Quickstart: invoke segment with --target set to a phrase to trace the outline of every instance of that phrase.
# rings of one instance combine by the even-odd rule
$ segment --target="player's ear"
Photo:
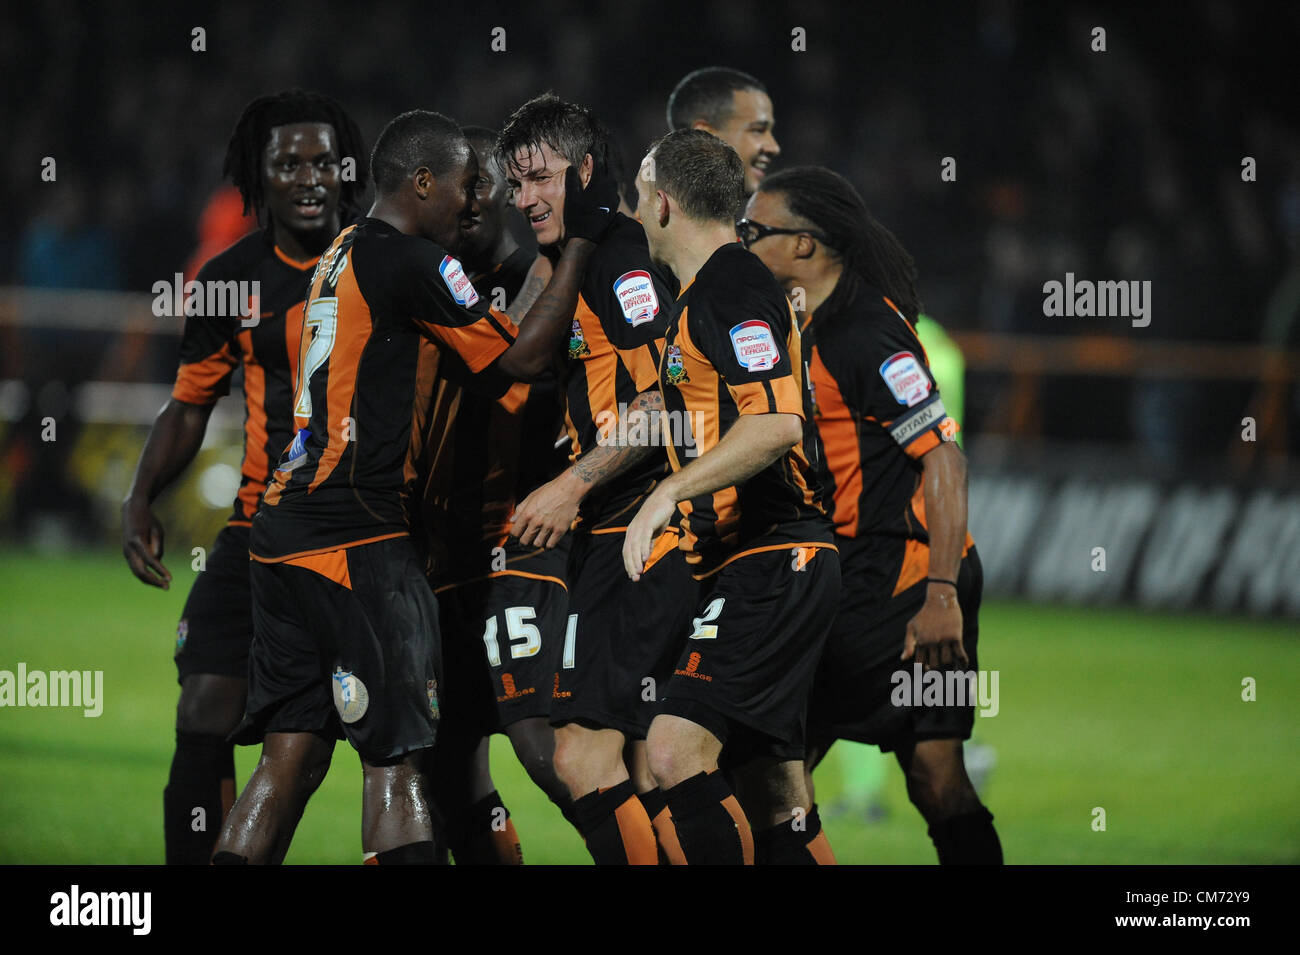
[[[794,253],[796,258],[804,259],[808,259],[812,257],[816,251],[817,247],[816,240],[806,233],[802,233],[796,236],[796,241]]]
[[[594,159],[591,153],[587,153],[584,157],[579,169],[579,174],[582,185],[584,189],[589,184],[594,167]]]
[[[690,126],[691,129],[703,130],[712,134],[716,135],[716,130],[706,121],[702,119],[696,119]]]
[[[670,217],[670,211],[669,200],[666,193],[661,190],[656,190],[656,211],[658,223],[661,228],[666,227]]]
[[[413,176],[413,183],[416,194],[420,199],[427,199],[433,187],[433,176],[430,170],[426,167],[421,166],[417,169]]]

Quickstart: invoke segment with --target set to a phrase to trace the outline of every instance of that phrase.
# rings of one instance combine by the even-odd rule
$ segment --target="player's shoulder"
[[[845,278],[815,312],[811,326],[821,355],[859,356],[910,349],[920,350],[920,343],[913,327],[890,300],[878,288],[859,278]]]
[[[770,271],[758,257],[737,242],[726,244],[715,251],[701,268],[687,291],[689,307],[697,313],[706,309],[723,315],[744,313],[746,317],[769,316],[786,325],[789,316],[788,301],[784,291]]]
[[[274,260],[274,249],[265,229],[257,229],[236,241],[225,249],[208,259],[199,270],[198,277],[200,281],[232,279],[244,277],[264,263]]]

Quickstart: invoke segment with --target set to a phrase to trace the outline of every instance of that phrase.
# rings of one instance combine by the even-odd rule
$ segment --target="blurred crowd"
[[[354,4],[289,0],[271,5],[228,2],[149,7],[112,0],[92,6],[58,0],[11,11],[0,45],[11,87],[4,104],[6,209],[11,213],[0,285],[143,290],[185,266],[201,243],[200,216],[218,188],[225,142],[242,106],[255,95],[294,85],[330,92],[354,112],[369,143],[392,115],[415,106],[437,109],[467,123],[497,125],[514,107],[545,88],[592,106],[616,134],[631,170],[648,142],[665,131],[666,97],[681,75],[702,65],[728,65],[757,75],[772,91],[783,166],[819,162],[845,173],[916,257],[926,309],[950,328],[1031,334],[1110,332],[1184,341],[1300,342],[1300,136],[1288,83],[1300,24],[1300,7],[1242,5],[1223,0],[1137,5],[1047,4],[1001,0],[945,4],[656,2],[440,5],[393,0]],[[1083,323],[1044,317],[1042,284],[1069,271],[1081,278],[1152,280],[1153,322],[1139,333],[1122,321]],[[38,177],[45,156],[57,161],[56,183]],[[940,178],[943,156],[955,159],[955,182]],[[505,52],[492,51],[493,27],[505,28]],[[1255,160],[1255,182],[1242,181],[1243,157]],[[805,30],[806,50],[793,50],[795,27]],[[203,27],[203,51],[195,50],[194,27]]]

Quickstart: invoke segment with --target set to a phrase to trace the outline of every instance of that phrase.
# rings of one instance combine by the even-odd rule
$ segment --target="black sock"
[[[941,865],[1003,865],[1003,856],[999,838],[992,824],[994,817],[985,807],[943,820],[929,826],[929,834],[936,848]]]
[[[807,848],[821,831],[822,827],[816,806],[800,820],[793,818],[789,821],[754,833],[755,865],[817,865],[818,861]]]
[[[178,731],[176,735],[176,747],[164,796],[165,861],[169,865],[205,865],[209,862],[223,822],[223,780],[231,780],[227,788],[233,789],[234,773],[234,747],[221,736]]]
[[[366,860],[368,864],[391,865],[434,865],[439,863],[437,849],[434,841],[421,841],[403,845],[392,849],[378,852]]]
[[[445,829],[446,845],[457,865],[487,865],[522,864],[522,855],[508,809],[504,805],[496,790],[477,802],[449,815]]]
[[[643,814],[631,780],[626,780],[608,789],[590,793],[575,801],[572,810],[572,820],[586,841],[587,848],[597,865],[656,864],[653,830],[647,819],[637,822],[634,817]],[[620,812],[628,817],[630,829],[626,833],[619,819]]]
[[[732,865],[753,864],[753,840],[749,825],[729,785],[721,772],[700,773],[668,789],[664,793],[683,854],[690,865],[727,864]]]

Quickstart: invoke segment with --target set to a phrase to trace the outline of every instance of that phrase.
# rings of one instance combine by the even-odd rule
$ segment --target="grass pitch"
[[[1010,863],[1297,863],[1300,855],[1300,642],[1295,621],[1266,621],[988,602],[981,615],[980,665],[999,671],[999,713],[976,721],[974,742],[990,748],[996,762],[982,787]],[[0,863],[160,863],[163,857],[162,796],[172,751],[177,686],[172,658],[175,624],[194,574],[177,562],[173,587],[166,593],[141,586],[114,553],[51,557],[0,550],[0,670],[103,670],[103,715],[87,718],[80,709],[0,707]],[[840,746],[817,775],[819,802],[826,808],[844,802],[849,778],[882,775],[871,816],[855,807],[826,817],[828,836],[841,863],[929,863],[936,860],[923,823],[907,801],[898,767],[871,750]],[[309,806],[286,861],[353,865],[360,860],[360,765],[351,747],[341,743],[328,778]],[[528,863],[590,863],[580,839],[528,780],[503,737],[493,739],[493,775],[517,826]],[[256,761],[256,748],[241,748],[236,757],[241,786]],[[1243,701],[1243,678],[1254,678],[1256,700]],[[1105,831],[1094,829],[1098,808],[1105,811]]]

